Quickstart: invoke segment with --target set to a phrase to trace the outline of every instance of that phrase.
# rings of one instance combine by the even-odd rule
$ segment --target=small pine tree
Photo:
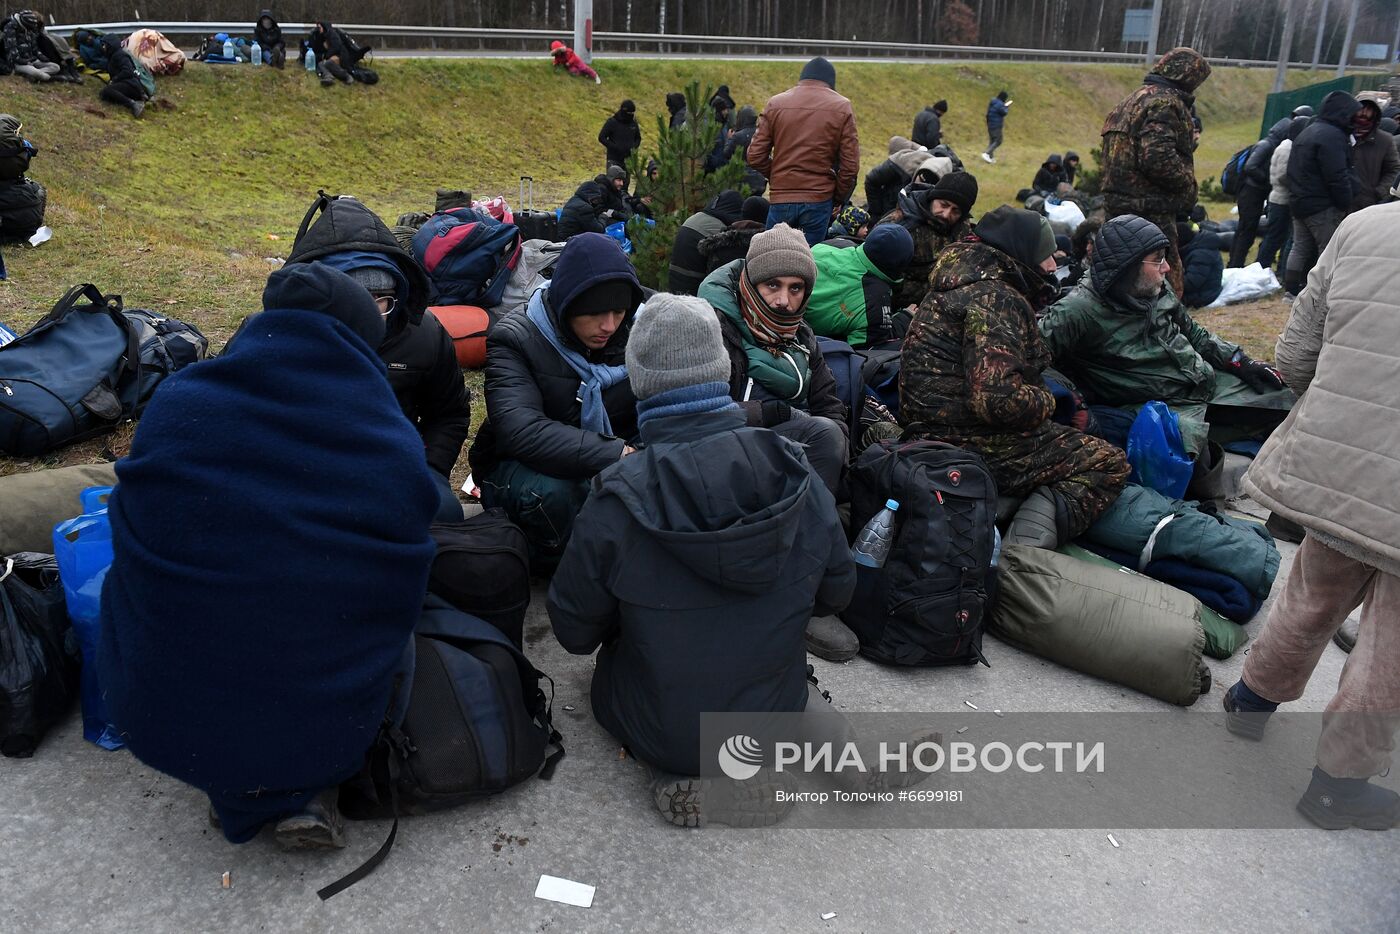
[[[748,188],[743,184],[744,164],[738,152],[730,162],[709,173],[705,173],[705,166],[720,137],[721,127],[709,103],[714,89],[707,86],[702,97],[698,82],[692,82],[685,90],[688,118],[683,126],[671,129],[666,118],[659,117],[655,151],[648,158],[634,153],[626,167],[631,177],[638,179],[637,192],[651,198],[650,208],[656,225],[648,225],[639,217],[628,223],[628,234],[634,246],[632,261],[643,284],[651,288],[665,289],[673,244],[680,227],[689,216],[700,210],[722,191],[733,189],[747,196]],[[655,179],[646,178],[645,169],[648,159],[656,159],[658,171]]]

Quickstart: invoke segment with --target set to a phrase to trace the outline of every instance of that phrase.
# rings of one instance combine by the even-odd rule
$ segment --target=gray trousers
[[[1003,128],[992,129],[988,127],[989,145],[985,151],[990,157],[1003,142]]]
[[[848,457],[849,443],[841,426],[832,419],[820,416],[796,416],[788,421],[773,427],[773,431],[802,445],[809,462],[823,482],[835,497]]]
[[[1310,215],[1305,218],[1293,217],[1293,244],[1287,263],[1287,272],[1307,275],[1329,242],[1345,215],[1340,209],[1333,207]]]

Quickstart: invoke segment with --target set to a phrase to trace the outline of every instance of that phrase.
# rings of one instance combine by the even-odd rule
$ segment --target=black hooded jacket
[[[855,585],[854,568],[832,497],[806,461],[800,446],[769,431],[744,427],[743,414],[732,411],[652,419],[642,426],[643,449],[604,471],[573,527],[573,539],[552,581],[547,608],[559,643],[576,655],[599,651],[590,695],[598,722],[647,765],[681,775],[699,775],[699,725],[702,712],[801,712],[808,698],[803,632],[812,616],[834,613],[848,604]]]
[[[433,315],[425,315],[430,288],[426,273],[373,212],[352,197],[318,200],[321,212],[295,240],[287,264],[312,262],[338,252],[362,251],[382,254],[396,264],[409,282],[409,294],[389,318],[387,333],[377,352],[387,367],[388,380],[404,413],[422,437],[429,466],[445,476],[449,475],[470,432],[470,400],[450,336]]]
[[[607,196],[603,186],[594,181],[589,181],[580,185],[573,196],[564,204],[558,225],[557,236],[562,241],[581,233],[605,233],[605,224],[599,215],[607,208]]]
[[[271,52],[274,48],[280,45],[285,46],[281,27],[273,16],[271,10],[262,10],[254,27],[254,38],[263,51]]]
[[[699,248],[701,242],[722,232],[741,218],[743,200],[737,192],[731,190],[723,192],[710,202],[705,208],[688,218],[677,232],[673,245],[668,274],[668,288],[672,293],[694,295],[707,273],[707,263]]]
[[[580,377],[525,314],[512,314],[500,320],[488,333],[485,396],[488,415],[469,452],[473,473],[485,479],[500,461],[513,460],[548,476],[566,479],[588,479],[620,458],[625,441],[635,438],[637,431],[636,399],[626,379],[603,391],[603,400],[613,431],[612,437],[581,429]],[[628,259],[610,237],[586,236],[567,247],[556,262],[549,287],[537,293],[562,343],[596,363],[622,367],[633,314],[644,297]],[[625,278],[635,286],[633,310],[603,349],[591,352],[577,339],[563,314],[576,296],[598,283]]]
[[[641,145],[641,131],[634,114],[620,109],[606,120],[598,136],[599,143],[605,147],[608,163],[614,165],[625,166],[627,158]]]
[[[1292,122],[1292,118],[1282,118],[1273,125],[1264,139],[1255,144],[1246,161],[1243,172],[1244,183],[1266,191],[1271,187],[1269,179],[1270,161],[1274,152],[1282,141],[1287,138]]]
[[[1295,218],[1307,218],[1328,208],[1335,208],[1345,213],[1349,211],[1356,192],[1350,137],[1350,125],[1360,106],[1353,96],[1336,90],[1324,97],[1318,117],[1298,135],[1288,156],[1287,184],[1292,196],[1291,209]]]
[[[928,106],[916,116],[910,137],[911,141],[930,150],[941,143],[941,116],[932,106]]]
[[[1034,190],[1044,193],[1054,193],[1059,183],[1069,181],[1063,166],[1063,162],[1058,154],[1050,154],[1035,175],[1032,186]]]

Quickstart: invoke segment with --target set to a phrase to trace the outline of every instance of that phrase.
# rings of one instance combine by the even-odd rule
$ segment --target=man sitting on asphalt
[[[670,824],[693,827],[714,823],[754,826],[775,823],[792,807],[774,802],[779,785],[771,778],[741,783],[699,778],[700,715],[706,712],[811,712],[811,719],[828,725],[825,738],[839,743],[850,731],[846,720],[808,681],[802,634],[814,613],[831,614],[846,606],[855,587],[854,567],[833,497],[798,445],[774,432],[755,427],[729,394],[730,359],[716,314],[701,299],[661,294],[651,297],[627,341],[626,364],[637,400],[640,452],[603,470],[576,521],[573,538],[551,583],[547,608],[558,640],[572,654],[599,653],[592,683],[592,707],[599,723],[651,770],[653,801]]]
[[[385,324],[385,334],[376,351],[388,367],[388,378],[405,416],[418,430],[440,498],[438,519],[460,519],[463,511],[449,480],[471,426],[470,399],[450,335],[427,309],[430,286],[425,272],[378,216],[354,198],[342,197],[325,200],[322,213],[293,244],[286,265],[320,262],[344,272],[367,289],[375,300]]]
[[[1237,344],[1223,340],[1193,321],[1166,279],[1167,238],[1153,223],[1132,214],[1108,220],[1095,236],[1089,272],[1072,293],[1054,305],[1039,322],[1039,329],[1058,369],[1071,379],[1090,404],[1135,408],[1152,399],[1164,402],[1177,412],[1187,452],[1194,457],[1205,450],[1208,433],[1223,441],[1264,437],[1283,420],[1294,399],[1272,367],[1251,360]],[[1222,421],[1221,430],[1213,433],[1207,417]]]
[[[468,453],[486,507],[501,506],[525,533],[530,546],[532,570],[550,570],[564,551],[575,517],[587,496],[589,480],[609,465],[632,453],[636,430],[636,406],[624,365],[624,354],[632,319],[644,296],[632,266],[614,239],[592,232],[570,239],[556,262],[550,284],[533,293],[525,313],[506,316],[488,333],[485,381],[487,417]]]
[[[1012,520],[1003,541],[1053,549],[1082,533],[1115,500],[1125,485],[1130,470],[1123,451],[1107,442],[1051,420],[1057,402],[1040,374],[1050,365],[1050,354],[1036,329],[1035,312],[1054,296],[1055,241],[1047,220],[1029,211],[1003,205],[985,216],[968,240],[952,245],[941,254],[931,276],[929,292],[917,310],[903,346],[900,386],[901,420],[920,436],[961,446],[980,455],[991,470],[1001,494],[1026,498]]]
[[[844,341],[856,349],[902,337],[908,326],[909,315],[905,309],[893,309],[893,290],[898,287],[913,254],[913,241],[908,231],[896,224],[885,224],[875,228],[862,244],[843,246],[822,242],[811,249],[817,272],[817,279],[804,318],[817,335]]]
[[[913,257],[894,299],[896,308],[918,306],[929,288],[929,275],[945,246],[964,238],[971,229],[971,212],[977,198],[978,186],[976,177],[964,172],[954,172],[944,176],[934,185],[912,184],[898,193],[896,208],[884,216],[879,222],[899,224],[910,232],[914,245]]]

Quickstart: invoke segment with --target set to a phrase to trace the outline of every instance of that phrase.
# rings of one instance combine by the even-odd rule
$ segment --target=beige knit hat
[[[782,276],[795,276],[804,279],[810,297],[817,275],[817,269],[810,248],[802,232],[786,224],[778,224],[771,229],[752,237],[746,258],[746,270],[749,280],[755,285]]]

